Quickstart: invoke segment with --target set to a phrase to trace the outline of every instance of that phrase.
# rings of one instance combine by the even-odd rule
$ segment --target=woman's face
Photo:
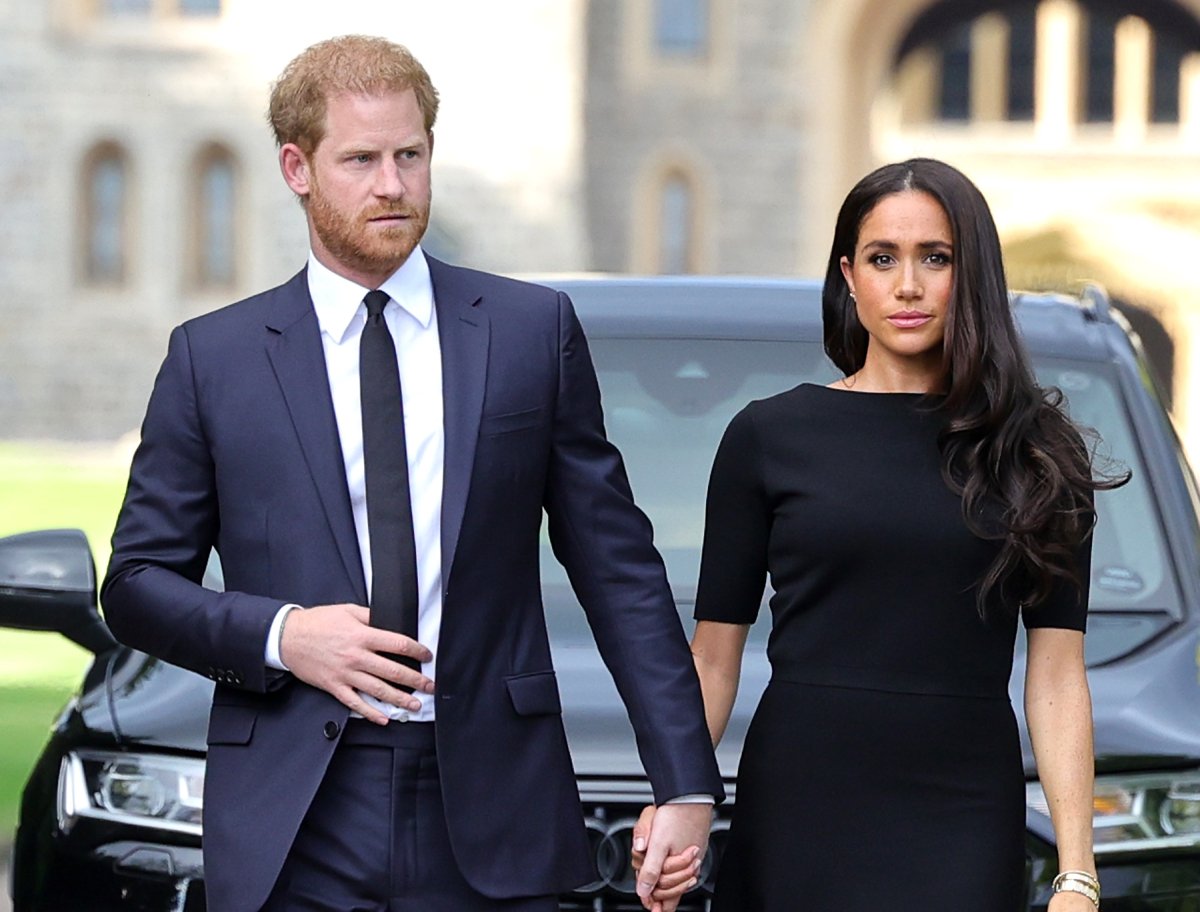
[[[940,372],[946,314],[952,294],[954,253],[951,224],[939,201],[921,191],[903,191],[882,198],[861,222],[853,261],[843,256],[840,267],[856,302],[858,318],[869,335],[867,364],[910,373],[913,368]]]

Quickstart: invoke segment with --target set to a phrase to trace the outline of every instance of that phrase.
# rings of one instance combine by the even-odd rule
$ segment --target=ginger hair
[[[412,89],[424,118],[426,131],[431,132],[437,116],[439,98],[426,70],[407,48],[379,37],[359,35],[346,35],[317,43],[306,49],[288,64],[272,88],[267,116],[278,146],[293,142],[307,155],[311,155],[324,137],[328,98],[342,94],[374,94]]]

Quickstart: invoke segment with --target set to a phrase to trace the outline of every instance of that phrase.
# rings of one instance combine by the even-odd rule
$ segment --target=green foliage
[[[69,699],[73,688],[55,684],[0,687],[0,708],[4,721],[4,739],[0,749],[0,844],[9,844],[14,834],[22,791],[33,764],[48,739],[51,727],[59,712]]]
[[[101,573],[107,558],[111,532],[122,497],[127,469],[127,457],[108,449],[8,444],[0,444],[0,537],[36,529],[66,527],[83,529],[92,545]],[[0,743],[0,845],[8,842],[15,826],[21,790],[56,716],[78,685],[89,660],[89,654],[55,633],[0,630],[0,717],[3,721],[3,739]]]

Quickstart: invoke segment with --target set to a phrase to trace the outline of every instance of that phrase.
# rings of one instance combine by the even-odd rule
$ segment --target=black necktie
[[[390,296],[379,289],[365,295],[367,318],[360,341],[360,378],[366,503],[373,579],[369,603],[371,625],[417,638],[418,598],[416,553],[410,495],[402,397],[394,342],[382,314]],[[419,670],[420,662],[410,657],[390,657]]]

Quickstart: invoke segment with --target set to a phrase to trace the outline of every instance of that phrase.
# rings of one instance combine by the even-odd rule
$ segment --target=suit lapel
[[[316,488],[341,559],[360,605],[367,604],[366,589],[346,481],[344,464],[317,319],[308,290],[306,270],[302,271],[277,290],[272,314],[267,323],[267,353],[284,397],[303,455]]]
[[[486,384],[490,331],[487,315],[479,306],[482,296],[469,271],[452,267],[427,256],[433,285],[442,361],[445,444],[441,533],[443,585],[449,581],[468,496]]]

